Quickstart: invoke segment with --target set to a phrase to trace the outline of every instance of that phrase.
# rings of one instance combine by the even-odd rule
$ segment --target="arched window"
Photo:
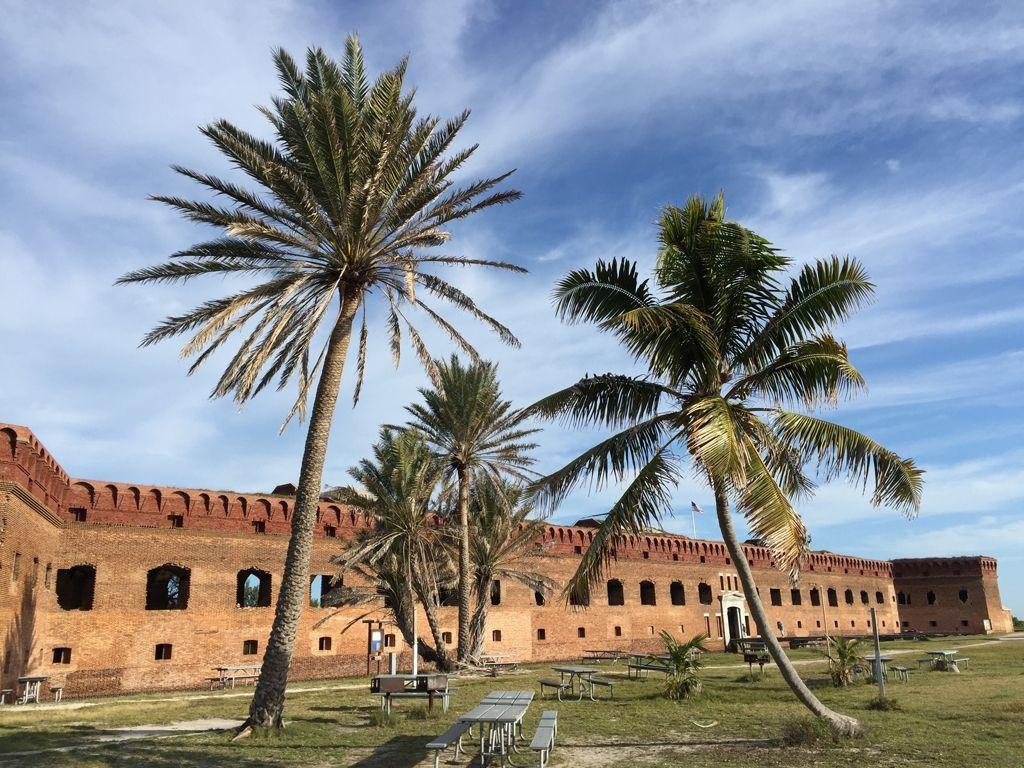
[[[438,587],[438,601],[440,606],[447,607],[457,607],[459,603],[458,592],[454,587]]]
[[[655,585],[649,581],[642,581],[640,584],[640,601],[642,605],[656,605],[656,592]]]
[[[271,575],[266,572],[254,569],[248,569],[237,572],[236,606],[243,608],[269,607],[271,603]]]
[[[836,589],[832,588],[828,588],[827,595],[828,603],[830,607],[838,607],[838,600],[837,593]]]
[[[862,604],[868,604],[870,600],[869,596],[867,591],[862,590],[860,593],[860,600]]]
[[[607,597],[609,606],[620,606],[624,605],[624,593],[623,586],[620,580],[616,579],[612,579],[607,582]]]
[[[847,605],[852,605],[854,602],[854,592],[850,589],[846,589],[844,593],[844,599]]]
[[[810,601],[812,606],[821,606],[821,598],[819,589],[815,588],[812,588],[809,593],[810,597]]]
[[[907,605],[907,598],[905,594],[901,590],[897,595],[897,601],[899,605]]]
[[[500,580],[492,580],[490,587],[490,602],[493,607],[501,604],[501,584]]]
[[[884,594],[880,591],[876,591],[875,596],[875,600],[877,604],[884,604]]]
[[[537,590],[535,593],[535,602],[537,606],[544,606],[546,602],[545,596],[542,591]]]
[[[671,604],[675,606],[682,606],[686,604],[685,599],[685,588],[681,582],[675,581],[670,584],[670,596]]]
[[[56,581],[56,593],[58,605],[64,610],[92,610],[95,587],[95,568],[90,565],[77,565],[67,569],[58,569]]]
[[[961,603],[967,603],[969,596],[967,589],[961,589],[958,594],[958,597]]]
[[[707,605],[711,605],[713,601],[712,590],[711,586],[705,582],[701,582],[698,586],[698,599],[700,604]]]
[[[168,564],[149,570],[147,577],[146,610],[183,610],[187,608],[189,595],[190,577],[190,569]]]
[[[936,596],[933,591],[929,591],[926,596],[928,605],[934,605],[936,602]]]

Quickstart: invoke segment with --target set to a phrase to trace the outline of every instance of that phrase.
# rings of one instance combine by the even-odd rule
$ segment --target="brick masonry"
[[[252,568],[271,574],[270,595],[276,594],[285,554],[293,500],[289,497],[148,486],[70,478],[27,427],[0,424],[0,630],[3,634],[2,687],[15,689],[19,674],[47,674],[68,696],[201,686],[217,664],[259,663],[273,618],[273,607],[238,607],[238,573]],[[606,585],[592,592],[588,608],[568,607],[556,599],[539,606],[534,592],[517,583],[502,583],[500,603],[489,610],[486,651],[506,653],[521,661],[574,658],[590,647],[657,648],[660,630],[679,636],[707,632],[719,648],[729,631],[726,604],[737,602],[740,586],[723,543],[654,534],[619,541]],[[1011,631],[1011,618],[999,600],[996,560],[985,557],[879,561],[822,552],[808,554],[796,589],[763,547],[743,547],[777,631],[790,636],[869,633],[868,608],[876,608],[881,632],[896,632],[900,627],[945,632]],[[365,674],[367,637],[362,614],[385,620],[386,643],[408,663],[410,652],[382,608],[339,610],[309,606],[304,612],[291,674],[298,680]],[[594,533],[589,526],[548,526],[534,567],[562,584],[571,574]],[[361,525],[355,514],[338,504],[320,504],[311,573],[332,574],[330,560]],[[184,610],[146,610],[147,575],[165,565],[188,569],[188,602]],[[64,610],[57,601],[58,571],[88,565],[96,570],[91,609]],[[456,609],[441,608],[442,627],[455,635]],[[157,659],[157,645],[170,645],[170,659]],[[747,635],[755,630],[748,618],[739,618]]]

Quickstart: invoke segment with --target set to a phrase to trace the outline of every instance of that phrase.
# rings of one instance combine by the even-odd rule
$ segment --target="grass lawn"
[[[866,738],[836,744],[824,738],[787,745],[781,738],[809,720],[774,669],[753,683],[732,656],[710,656],[704,694],[692,701],[677,705],[662,698],[659,674],[644,682],[626,681],[624,664],[600,664],[616,682],[614,701],[560,703],[535,700],[524,725],[530,735],[543,708],[559,710],[559,740],[552,754],[551,766],[588,765],[603,768],[634,766],[859,766],[865,764],[901,766],[1024,766],[1024,642],[988,642],[984,637],[922,643],[885,643],[882,652],[911,649],[896,662],[912,668],[910,683],[889,683],[889,693],[902,709],[883,713],[866,708],[878,689],[865,683],[841,691],[828,684],[825,665],[809,650],[794,652],[802,673],[829,706],[860,718],[870,728]],[[161,724],[212,717],[243,719],[249,697],[211,693],[147,695],[98,700],[85,708],[52,710],[6,707],[0,710],[0,763],[40,766],[138,766],[142,768],[181,766],[346,766],[396,768],[433,764],[422,745],[493,689],[537,689],[536,679],[550,676],[550,664],[499,677],[460,679],[450,713],[430,712],[410,701],[398,701],[392,722],[380,722],[364,678],[294,685],[305,690],[289,695],[286,731],[230,744],[224,732],[186,734],[20,757],[6,753],[91,742],[115,727]],[[970,668],[959,675],[918,670],[915,661],[927,650],[985,643],[960,653],[970,658]],[[521,753],[516,762],[525,765],[530,757]]]

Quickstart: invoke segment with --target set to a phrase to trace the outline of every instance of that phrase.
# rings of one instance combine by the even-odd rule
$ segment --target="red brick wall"
[[[902,559],[893,561],[894,585],[898,595],[900,616],[905,628],[926,632],[965,633],[1012,632],[1012,619],[1008,610],[1003,609],[999,593],[996,560],[986,557],[943,558]]]
[[[0,585],[0,629],[4,634],[4,688],[25,672],[46,674],[65,685],[65,695],[201,686],[217,665],[260,661],[273,616],[273,607],[243,608],[236,606],[237,573],[250,567],[270,572],[276,597],[289,532],[292,498],[70,479],[26,428],[0,425]],[[712,648],[722,647],[721,595],[740,589],[735,570],[723,543],[653,535],[620,539],[607,578],[622,581],[624,606],[609,605],[605,584],[594,589],[587,609],[567,607],[556,597],[537,607],[533,591],[516,582],[503,582],[501,604],[490,607],[484,651],[508,654],[521,661],[574,658],[590,647],[657,648],[662,629],[680,638],[710,630]],[[789,636],[869,633],[868,608],[876,608],[882,633],[897,632],[900,623],[892,563],[825,553],[807,555],[798,586],[802,604],[794,605],[788,576],[775,568],[768,549],[744,546],[771,619]],[[971,623],[962,631],[980,631],[984,619],[1003,627],[994,560],[975,558],[938,560],[926,569],[897,560],[897,586],[914,593],[902,619],[915,624],[935,620],[939,631],[955,631],[962,615]],[[300,626],[292,673],[295,678],[335,677],[366,672],[366,629],[361,615],[387,619],[383,606],[342,610],[307,607]],[[594,529],[551,525],[541,540],[543,554],[528,564],[562,584],[572,575]],[[330,561],[361,523],[349,509],[323,502],[314,545],[312,573],[334,573]],[[147,572],[167,563],[190,569],[190,596],[186,610],[146,610]],[[86,564],[97,569],[92,610],[64,610],[57,604],[56,570]],[[442,630],[456,634],[456,608],[441,608]],[[947,614],[924,613],[925,593],[931,589]],[[394,627],[384,629],[396,639],[395,648],[407,665],[410,654]],[[641,581],[653,584],[654,605],[641,604]],[[70,663],[55,663],[52,654],[55,647],[72,648]],[[686,605],[672,605],[671,583],[682,584]],[[156,660],[156,644],[172,645],[172,659]],[[709,585],[712,604],[699,603],[698,584]],[[242,654],[245,640],[256,640],[260,648],[254,657]],[[971,591],[967,605],[953,603],[963,583]],[[810,590],[820,588],[822,605],[812,606]],[[317,649],[320,637],[332,638],[329,652]],[[19,577],[12,579],[13,559],[20,553]],[[827,589],[836,589],[837,605],[828,605]],[[778,590],[782,605],[772,605],[772,590]],[[421,634],[429,634],[421,615]]]

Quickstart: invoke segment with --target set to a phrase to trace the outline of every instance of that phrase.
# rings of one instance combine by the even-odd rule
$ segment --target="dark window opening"
[[[335,526],[326,525],[324,528],[324,533],[325,537],[332,538],[337,538],[337,530]]]
[[[624,605],[624,592],[622,582],[617,579],[612,579],[607,582],[607,597],[609,606],[620,606]]]
[[[71,648],[67,647],[58,647],[53,649],[52,662],[54,664],[71,664]]]
[[[961,589],[958,594],[959,601],[962,603],[967,603],[969,596],[967,589]]]
[[[615,626],[614,629],[614,636],[617,637],[621,637],[622,635],[622,627],[620,626]]]
[[[875,600],[877,604],[884,604],[884,594],[880,591],[876,591],[875,596]]]
[[[967,620],[961,620],[961,622],[960,622],[962,627],[968,627],[969,625],[969,621]]]
[[[189,595],[190,577],[189,569],[172,565],[164,565],[148,571],[147,578],[146,610],[183,610],[187,608]]]
[[[897,601],[899,605],[903,605],[907,604],[907,598],[905,594],[901,591],[897,593]]]
[[[833,588],[828,588],[827,593],[828,605],[831,607],[838,607],[838,600],[837,591]]]
[[[452,644],[452,637],[453,637],[451,632],[446,631],[441,633],[442,641],[447,644]]]
[[[65,610],[90,610],[93,606],[95,586],[95,567],[87,565],[78,565],[67,569],[58,569],[56,581],[56,593],[58,605]]]
[[[816,607],[821,605],[820,591],[817,588],[810,590],[810,599],[811,605]]]
[[[574,549],[574,554],[578,555],[582,555],[582,547],[580,546],[575,546]]]
[[[585,638],[586,636],[586,631],[584,627],[579,627],[578,630],[578,638]]]
[[[85,508],[71,508],[69,511],[72,517],[75,522],[86,522],[87,516],[87,512]]]
[[[649,553],[648,551],[644,551],[642,554],[643,559],[649,559]]]
[[[870,600],[869,596],[867,591],[862,590],[860,593],[860,600],[862,604],[868,604]]]
[[[546,640],[546,632],[544,628],[540,628],[536,630],[536,636],[538,641],[542,641]]]
[[[770,591],[770,599],[771,605],[776,606],[781,606],[782,604],[781,590],[773,587]]]
[[[585,587],[579,590],[570,591],[569,600],[570,605],[575,606],[589,606],[590,600],[589,592]]]
[[[800,629],[802,628],[802,621],[798,620],[797,623],[797,628]]]
[[[384,639],[384,647],[395,647],[396,643],[396,636],[393,634],[385,634]]]
[[[700,604],[707,605],[711,605],[713,601],[712,590],[709,584],[702,582],[698,585],[698,599]]]
[[[155,648],[155,660],[170,660],[172,657],[172,644],[166,643],[157,644]]]
[[[642,605],[656,605],[656,589],[653,583],[649,581],[642,581],[640,584],[640,601]]]
[[[538,590],[539,591],[535,591],[535,604],[538,606],[544,606],[546,601],[545,597],[543,592]]]
[[[937,627],[937,621],[932,620],[934,621],[929,621],[930,628],[931,627]]]
[[[854,603],[854,592],[850,589],[846,589],[844,593],[844,599],[846,604],[851,605]]]
[[[445,587],[440,587],[438,590],[438,601],[440,606],[447,607],[457,607],[459,603],[458,593],[455,588]]]
[[[256,655],[258,652],[258,641],[253,639],[243,641],[243,649],[242,651],[243,655]]]
[[[332,638],[329,636],[321,636],[318,640],[318,651],[330,651],[332,648]]]
[[[492,580],[490,587],[490,602],[492,606],[497,606],[501,604],[501,584],[500,580]]]
[[[702,554],[699,558],[699,562],[702,563],[706,563],[706,557],[703,555]]]
[[[184,524],[184,515],[169,515],[168,520],[171,528],[182,528]]]
[[[927,601],[928,605],[934,605],[936,602],[936,596],[933,591],[929,591],[926,596]]]
[[[677,581],[670,584],[670,596],[671,604],[675,606],[682,606],[686,604],[685,597],[685,589],[683,584]]]
[[[271,575],[266,572],[254,569],[247,569],[237,573],[236,606],[243,608],[270,607],[271,603]]]
[[[672,557],[673,561],[679,561],[679,557],[678,553],[673,553]]]
[[[259,520],[252,522],[253,531],[258,534],[262,534],[266,533],[266,525],[265,521]]]
[[[802,605],[802,598],[801,593],[799,589],[791,589],[791,601],[792,605],[797,606]]]
[[[310,607],[321,607],[325,606],[324,597],[332,588],[333,584],[333,576],[324,574],[317,574],[310,577]],[[342,586],[340,577],[338,580],[338,586]]]
[[[492,630],[492,642],[498,643],[501,642],[502,636],[501,630]]]

